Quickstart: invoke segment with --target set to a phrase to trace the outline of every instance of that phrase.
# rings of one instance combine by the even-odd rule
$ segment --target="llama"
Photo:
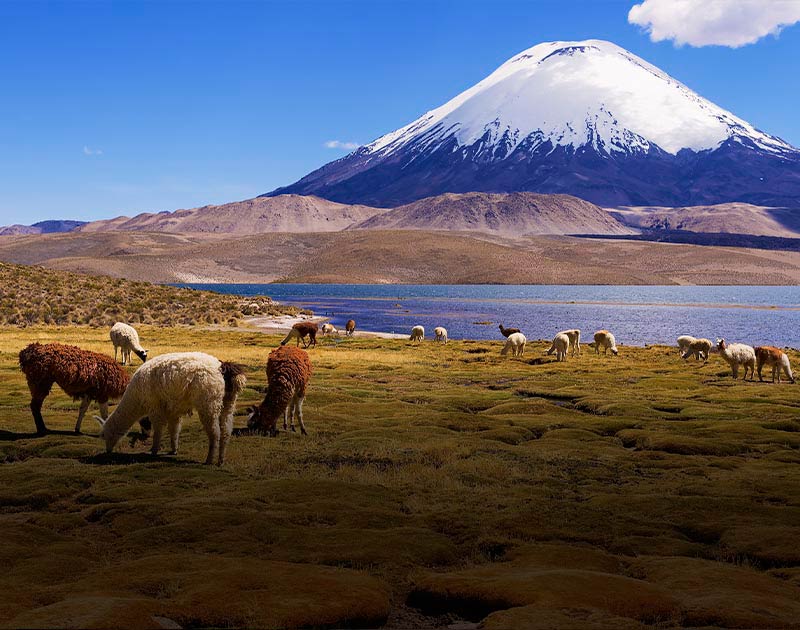
[[[356,328],[356,324],[355,320],[351,319],[349,319],[346,324],[345,328],[346,332],[346,336],[353,336],[354,332]]]
[[[224,463],[226,449],[232,430],[236,399],[246,384],[243,368],[237,364],[221,361],[210,355],[199,352],[184,352],[161,355],[145,363],[135,372],[125,393],[116,408],[106,420],[96,417],[102,426],[100,437],[105,440],[107,453],[112,452],[114,447],[134,422],[148,415],[153,427],[152,455],[158,455],[164,426],[170,431],[171,454],[177,454],[182,417],[196,410],[208,437],[209,447],[205,464],[212,464],[218,451],[218,466]]]
[[[756,358],[756,367],[759,378],[759,381],[763,381],[762,374],[762,368],[764,364],[770,366],[772,370],[772,381],[774,384],[777,374],[777,380],[780,385],[781,381],[781,371],[783,371],[792,384],[795,382],[791,369],[788,357],[785,353],[776,347],[768,346],[759,346],[754,349]]]
[[[595,350],[597,355],[601,346],[604,350],[605,355],[610,348],[613,355],[618,355],[618,349],[617,349],[614,335],[610,332],[606,330],[599,330],[594,334]]]
[[[581,353],[580,346],[580,337],[581,331],[578,329],[571,329],[563,331],[557,334],[563,334],[567,336],[569,340],[569,344],[572,349],[572,354],[573,358],[577,354],[579,357]]]
[[[21,371],[25,374],[31,395],[30,407],[38,434],[43,436],[48,431],[41,413],[43,402],[49,394],[54,383],[75,400],[82,400],[74,432],[80,433],[82,420],[92,400],[97,401],[103,418],[108,418],[108,401],[122,396],[129,382],[129,375],[110,357],[73,346],[56,343],[41,344],[37,342],[29,345],[18,354]]]
[[[507,338],[512,334],[518,333],[522,332],[517,328],[506,328],[501,324],[500,323],[499,328],[499,329],[502,335]]]
[[[443,327],[439,326],[434,329],[435,341],[440,342],[446,344],[448,343],[448,331]]]
[[[419,342],[423,341],[425,336],[424,327],[420,325],[415,325],[412,329],[410,337],[410,341],[415,341]]]
[[[321,332],[323,336],[335,334],[335,335],[339,336],[339,331],[333,324],[329,323],[324,323],[321,328]]]
[[[679,351],[679,354],[683,355],[686,351],[691,343],[697,339],[695,337],[688,335],[682,335],[677,338],[677,343]]]
[[[296,341],[296,346],[298,346],[302,338],[304,347],[305,349],[310,345],[316,346],[316,337],[318,330],[318,326],[316,323],[306,322],[298,322],[293,325],[289,333],[280,343],[281,347],[294,338]],[[307,343],[305,339],[307,337],[310,339]]]
[[[740,365],[744,366],[744,373],[743,380],[747,380],[747,373],[749,368],[751,380],[754,380],[754,373],[756,357],[754,349],[750,346],[741,343],[727,344],[724,339],[718,339],[717,344],[720,354],[725,361],[731,366],[733,379],[738,379],[738,369]]]
[[[545,354],[550,355],[555,351],[556,355],[557,361],[566,361],[568,352],[570,345],[570,340],[567,334],[563,333],[558,333],[553,339],[551,347]]]
[[[683,359],[687,359],[694,354],[695,359],[699,360],[701,357],[704,361],[708,361],[709,354],[712,346],[710,340],[703,338],[694,338],[688,345],[681,356]]]
[[[509,350],[512,352],[512,356],[523,356],[527,339],[523,334],[518,332],[519,333],[513,333],[508,337],[504,347],[501,351],[501,356],[504,356],[508,354]]]
[[[116,322],[112,327],[110,331],[110,338],[113,344],[115,353],[114,357],[116,362],[118,348],[121,349],[121,355],[122,365],[131,364],[131,350],[140,358],[143,363],[147,360],[148,351],[141,347],[137,331],[131,326],[121,322]]]
[[[287,431],[287,414],[291,423],[291,430],[295,431],[294,420],[296,415],[299,422],[301,434],[308,435],[303,421],[302,408],[308,384],[312,371],[312,367],[307,353],[299,348],[284,347],[273,350],[269,355],[266,368],[268,387],[265,397],[259,407],[251,408],[247,427],[254,432],[275,436],[278,417],[282,414],[284,419],[283,428]]]

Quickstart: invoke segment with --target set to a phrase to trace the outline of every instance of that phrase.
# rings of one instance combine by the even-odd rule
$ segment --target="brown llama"
[[[311,345],[316,346],[316,337],[318,330],[318,326],[316,323],[308,322],[298,322],[292,326],[292,328],[288,335],[281,341],[280,345],[283,346],[292,339],[296,339],[296,346],[299,346],[301,339],[303,340],[304,349]],[[307,337],[310,339],[307,343],[305,339]]]
[[[778,348],[770,346],[759,346],[754,349],[756,357],[756,369],[759,377],[759,381],[763,381],[762,374],[762,369],[765,364],[771,367],[772,371],[772,381],[774,384],[777,374],[777,380],[780,385],[781,381],[781,371],[783,371],[789,379],[791,383],[795,382],[791,369],[788,357],[783,351]]]
[[[345,331],[346,329],[346,335],[349,336],[353,336],[354,332],[356,328],[356,324],[355,320],[351,319],[349,319],[346,324]]]
[[[312,371],[312,367],[308,354],[300,348],[287,346],[275,349],[269,354],[266,370],[268,384],[265,398],[259,406],[252,408],[248,421],[248,428],[254,432],[275,437],[278,417],[283,414],[284,421],[283,428],[287,431],[287,415],[291,423],[291,430],[295,431],[294,420],[296,415],[299,422],[301,433],[307,435],[303,420],[302,409],[307,387]]]
[[[80,433],[81,423],[91,401],[98,401],[101,415],[104,419],[108,417],[108,401],[122,396],[129,382],[129,376],[112,358],[74,346],[57,343],[41,344],[37,342],[29,345],[19,353],[19,362],[21,370],[25,374],[31,394],[30,408],[33,416],[38,434],[43,435],[48,431],[41,414],[41,408],[54,383],[75,400],[81,400],[75,432]]]
[[[507,338],[512,334],[519,333],[521,332],[521,330],[517,328],[506,328],[501,324],[500,323],[499,328],[499,329],[502,335]]]

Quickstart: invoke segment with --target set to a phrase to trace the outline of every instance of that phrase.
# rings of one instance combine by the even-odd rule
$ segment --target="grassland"
[[[263,315],[294,314],[301,312],[297,308],[273,303],[268,297],[240,297],[101,276],[55,271],[41,267],[0,263],[0,324],[24,327],[36,324],[110,326],[119,321],[167,326],[184,325],[213,325],[236,326],[245,315],[259,314]],[[251,310],[253,303],[258,305],[258,311]]]
[[[200,466],[207,444],[195,417],[185,420],[179,457],[145,456],[146,445],[124,442],[113,456],[104,455],[97,437],[69,435],[78,409],[58,390],[47,399],[44,414],[49,426],[65,432],[35,439],[25,383],[16,365],[16,352],[31,340],[58,340],[109,353],[105,329],[40,327],[0,329],[0,468],[0,624],[12,627],[158,627],[165,617],[187,627],[434,627],[465,620],[482,621],[485,628],[796,627],[800,624],[800,387],[732,381],[727,366],[714,354],[708,364],[681,361],[669,347],[623,348],[617,359],[586,353],[561,365],[542,358],[546,343],[531,343],[523,359],[500,358],[500,342],[452,342],[445,347],[388,340],[330,340],[310,352],[315,371],[304,409],[309,436],[235,437],[224,468]],[[154,354],[191,348],[245,363],[250,383],[238,406],[237,426],[244,425],[244,407],[261,399],[266,355],[280,338],[247,331],[211,331],[140,326],[140,334]]]

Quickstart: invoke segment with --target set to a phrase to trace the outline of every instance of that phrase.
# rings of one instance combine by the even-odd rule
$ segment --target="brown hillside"
[[[534,236],[516,240],[472,233],[405,231],[355,230],[342,232],[301,234],[272,233],[248,236],[155,234],[134,232],[80,233],[11,237],[0,240],[0,260],[43,265],[53,268],[159,282],[270,282],[279,280],[301,282],[405,283],[606,284],[800,284],[800,253],[794,252],[565,237],[561,236]]]
[[[726,233],[795,238],[800,237],[800,211],[783,208],[772,208],[744,203],[726,203],[716,205],[673,208],[665,207],[632,207],[612,210],[611,214],[624,223],[635,228],[677,230],[708,233]]]
[[[131,218],[125,217],[92,222],[80,228],[81,232],[128,231],[143,231],[175,233],[208,233],[249,234],[269,232],[319,232],[340,231],[383,211],[382,209],[336,203],[312,196],[282,195],[274,198],[257,198],[215,206],[209,206],[172,212],[144,213]]]
[[[591,203],[569,195],[522,192],[503,194],[473,192],[460,194],[448,193],[420,200],[372,217],[355,226],[362,229],[426,229],[464,231],[476,231],[511,236],[534,234],[627,234],[636,232],[619,222],[605,210]]]

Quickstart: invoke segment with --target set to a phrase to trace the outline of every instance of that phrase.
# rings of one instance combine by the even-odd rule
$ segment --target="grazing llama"
[[[302,408],[308,384],[312,371],[312,367],[307,353],[299,348],[283,347],[272,351],[268,358],[266,370],[268,384],[266,395],[260,406],[251,408],[248,420],[248,428],[255,432],[273,436],[277,434],[276,426],[278,417],[283,415],[284,420],[283,427],[287,430],[287,414],[291,423],[291,430],[295,432],[294,421],[296,416],[302,435],[308,435],[303,420]]]

